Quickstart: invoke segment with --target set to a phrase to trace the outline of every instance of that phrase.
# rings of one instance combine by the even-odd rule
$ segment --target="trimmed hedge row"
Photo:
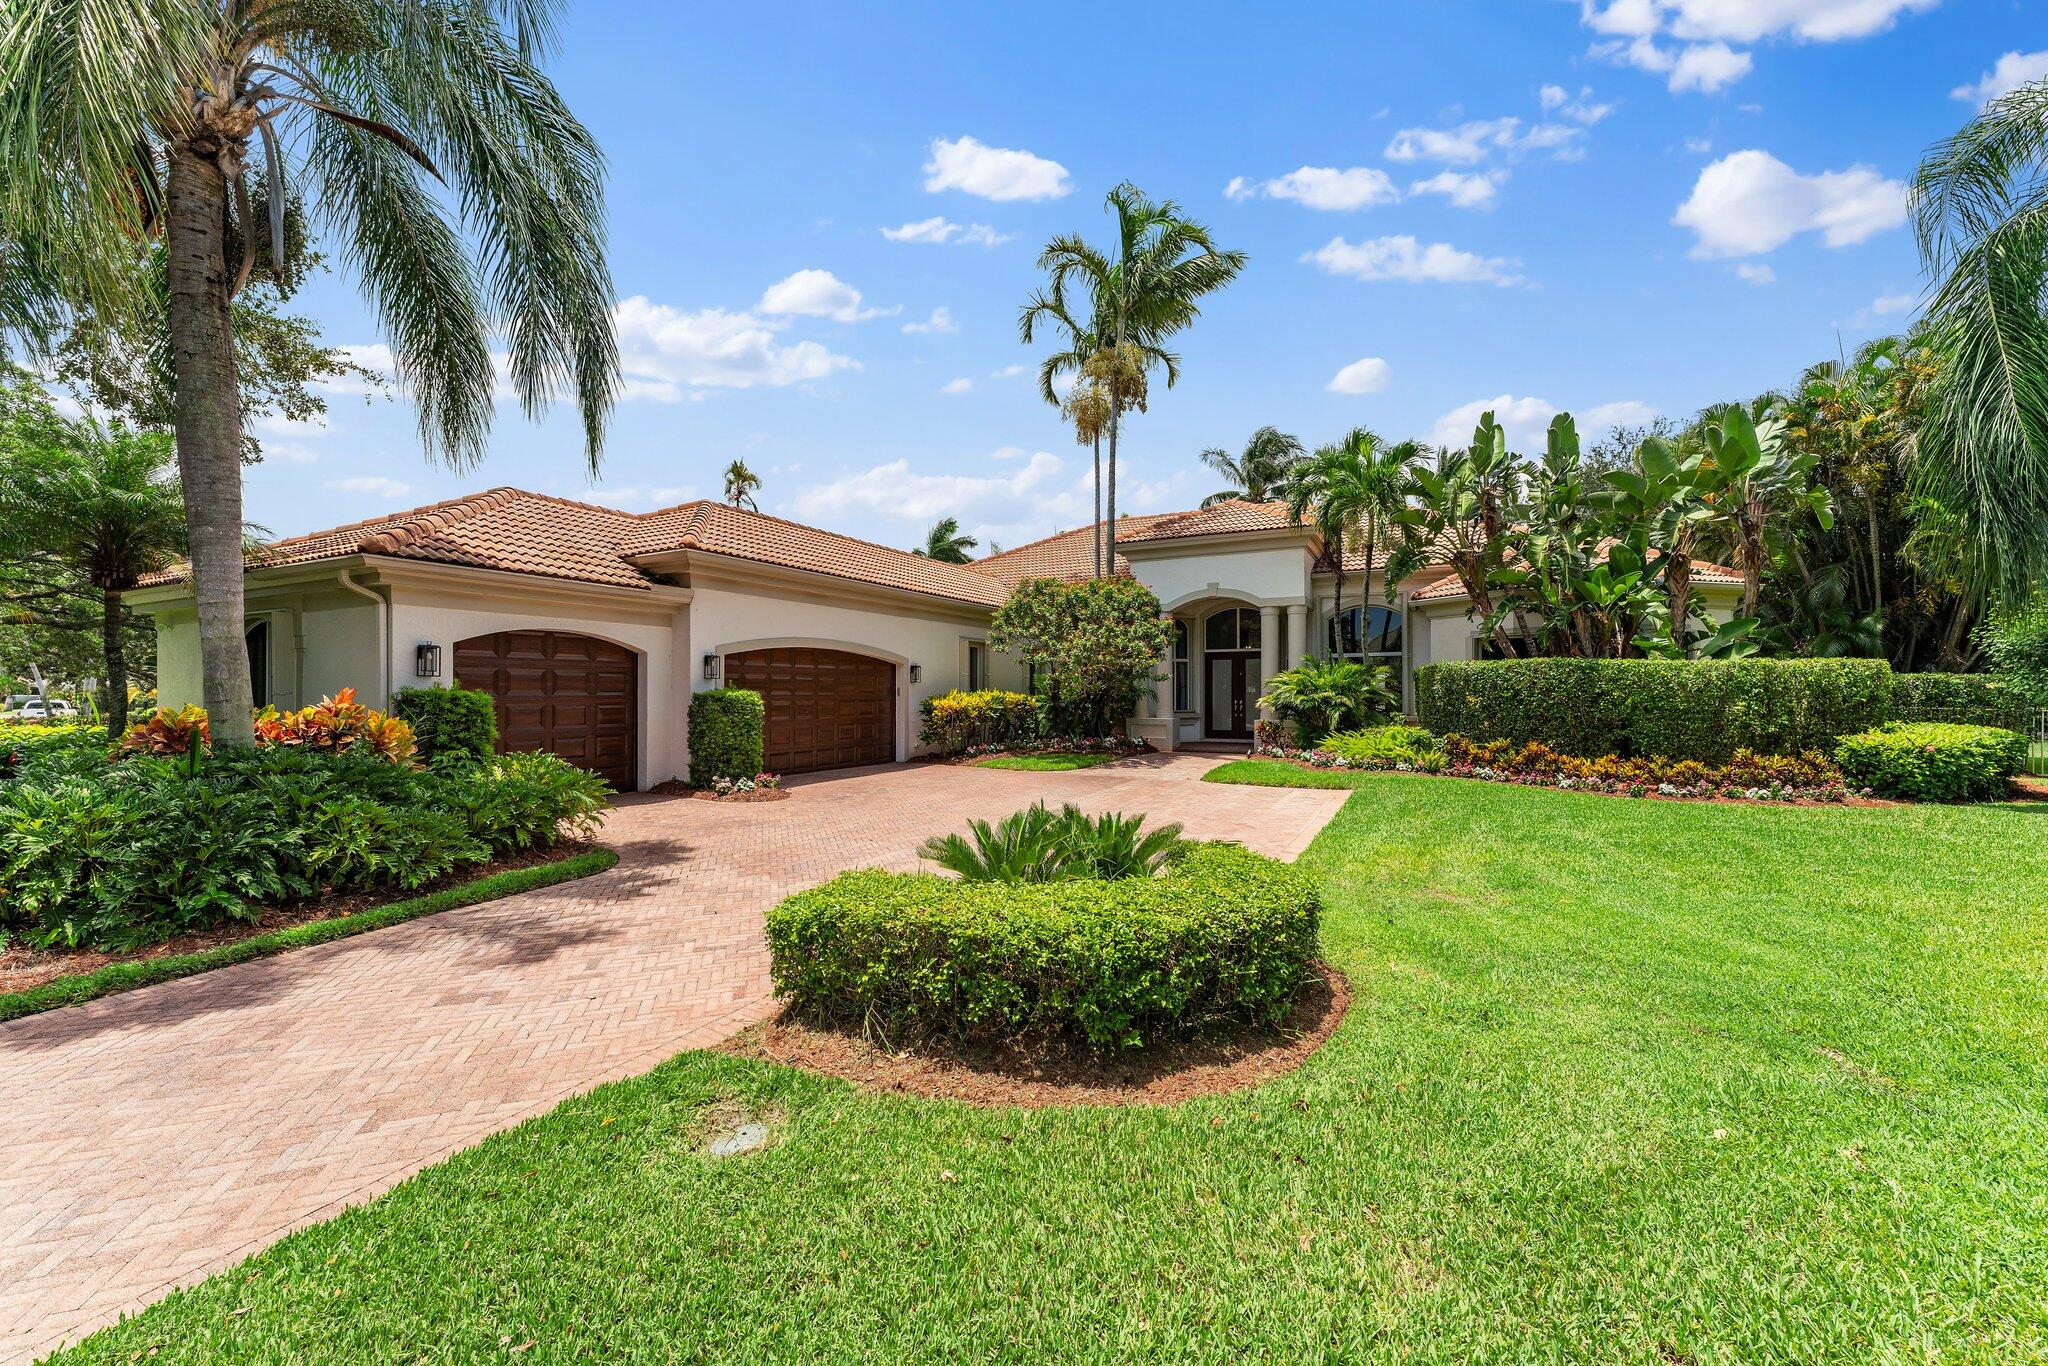
[[[1768,755],[1831,749],[1837,737],[1864,731],[1891,719],[1894,677],[1883,660],[1594,660],[1559,658],[1426,664],[1415,672],[1417,713],[1423,724],[1437,734],[1457,733],[1478,740],[1542,741],[1553,749],[1586,758],[1648,756],[1724,764],[1741,748]]]
[[[1850,780],[1880,796],[1920,801],[1993,801],[2006,795],[2010,778],[2024,767],[2029,746],[2026,737],[2009,729],[1954,723],[1900,721],[1843,740],[1836,751],[1837,761]]]
[[[716,780],[753,779],[763,771],[765,706],[759,693],[747,689],[725,687],[693,693],[688,713],[691,784],[707,788]]]
[[[1025,746],[1042,737],[1044,723],[1039,698],[997,688],[970,692],[957,690],[922,700],[919,743],[949,758],[975,748]]]
[[[488,760],[495,751],[498,737],[494,698],[487,692],[457,686],[401,688],[393,697],[392,714],[411,724],[420,759],[437,767]]]
[[[1891,719],[1898,721],[1937,721],[1992,726],[2029,734],[2039,711],[2024,696],[1995,675],[1929,672],[1894,675]]]
[[[854,871],[784,901],[767,914],[775,989],[800,1013],[829,1023],[879,1024],[891,1040],[1082,1042],[1096,1049],[1138,1046],[1161,1035],[1216,1020],[1271,1024],[1285,1017],[1306,975],[1317,945],[1320,905],[1314,880],[1290,865],[1229,845],[1192,846],[1163,876],[1034,884],[967,882],[926,874]]]

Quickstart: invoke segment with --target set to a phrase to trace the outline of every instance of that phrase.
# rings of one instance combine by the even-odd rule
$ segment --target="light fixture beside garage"
[[[415,677],[426,679],[439,678],[441,671],[442,648],[437,644],[428,643],[421,643],[416,646],[415,655]]]
[[[702,678],[707,681],[715,681],[719,676],[720,665],[718,653],[707,653],[703,655],[702,670]]]
[[[914,685],[921,681],[922,666],[918,663],[912,663],[909,667],[909,674],[910,682]]]

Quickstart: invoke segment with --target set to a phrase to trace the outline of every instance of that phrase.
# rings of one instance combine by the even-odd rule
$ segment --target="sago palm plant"
[[[174,419],[199,613],[204,694],[219,744],[251,743],[250,675],[243,641],[241,437],[230,301],[265,239],[280,261],[287,195],[296,195],[354,272],[379,317],[430,453],[463,467],[484,456],[497,378],[492,346],[502,345],[507,379],[530,415],[565,393],[581,407],[588,458],[594,465],[618,382],[611,281],[604,255],[600,152],[535,63],[552,32],[557,0],[37,0],[0,15],[0,249],[25,265],[0,279],[0,319],[88,314],[104,323],[132,313],[142,294],[142,255],[161,240],[167,274]],[[267,203],[251,203],[251,177],[258,167]]]
[[[1070,803],[1055,814],[1041,802],[996,822],[969,820],[967,835],[955,833],[926,840],[918,854],[969,881],[1016,883],[1103,880],[1155,875],[1181,847],[1182,827],[1177,823],[1144,830],[1144,817],[1110,812],[1096,819]]]

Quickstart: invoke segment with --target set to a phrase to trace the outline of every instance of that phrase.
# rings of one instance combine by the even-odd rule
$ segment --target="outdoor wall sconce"
[[[921,664],[913,663],[909,667],[909,677],[912,684],[917,684],[921,679],[922,668]]]
[[[718,653],[707,653],[703,656],[702,669],[703,680],[714,681],[719,677],[720,666]]]
[[[441,648],[438,644],[422,643],[416,646],[415,657],[415,677],[426,679],[439,678],[441,670]]]

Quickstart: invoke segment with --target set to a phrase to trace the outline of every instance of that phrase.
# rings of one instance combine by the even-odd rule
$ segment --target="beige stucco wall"
[[[1141,544],[1123,548],[1131,563],[1133,576],[1155,593],[1167,611],[1206,597],[1234,597],[1255,605],[1283,605],[1308,601],[1311,559],[1303,547],[1292,544],[1234,550],[1225,545],[1206,543],[1168,550]]]

